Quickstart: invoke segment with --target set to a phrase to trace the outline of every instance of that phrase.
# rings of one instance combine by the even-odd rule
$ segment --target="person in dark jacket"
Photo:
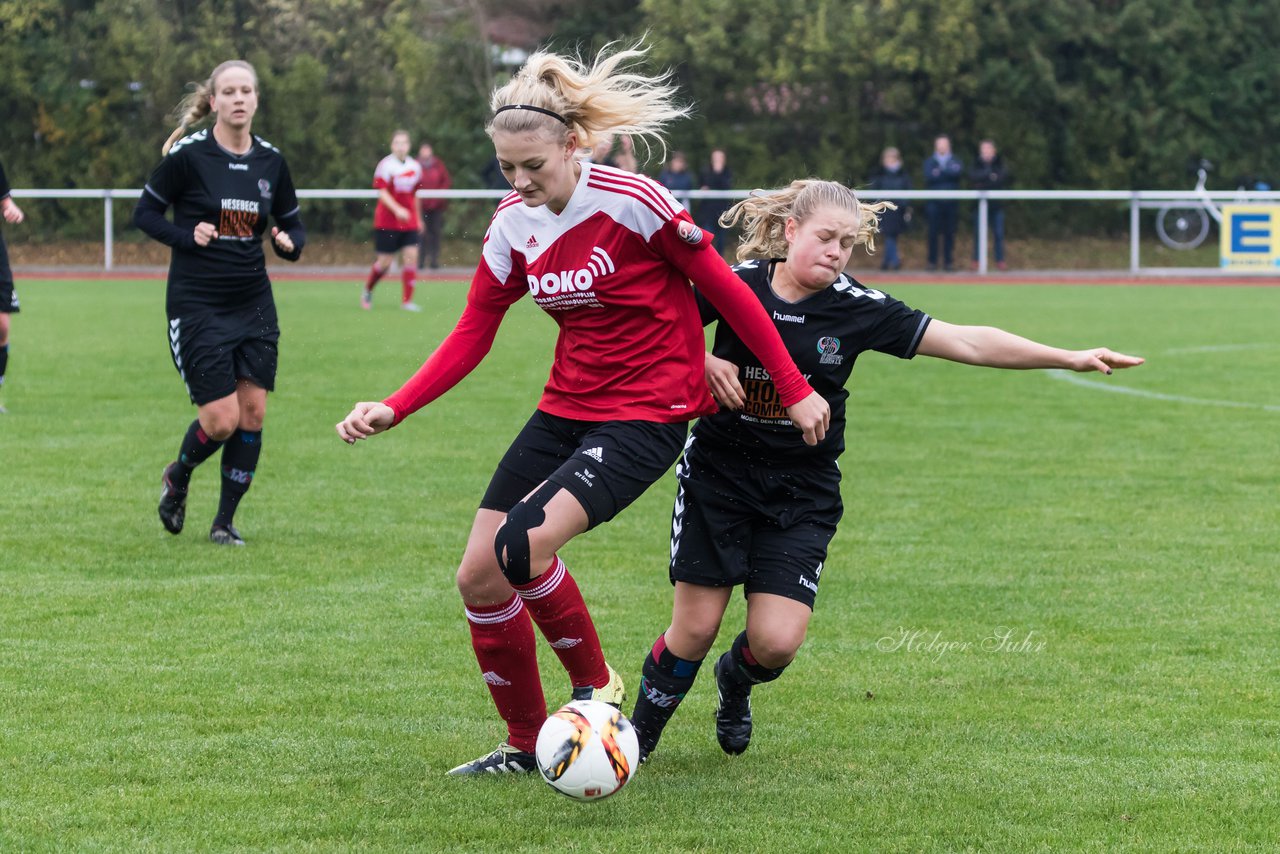
[[[879,232],[884,242],[884,254],[880,266],[881,270],[897,270],[901,268],[901,260],[898,249],[898,239],[905,232],[909,219],[909,208],[906,202],[881,195],[882,200],[893,202],[898,208],[885,210],[880,217]],[[872,178],[869,188],[878,191],[911,190],[911,179],[904,169],[899,150],[893,146],[883,150],[880,169]]]
[[[718,252],[723,252],[725,244],[725,230],[719,223],[719,219],[731,206],[732,200],[727,198],[704,199],[699,202],[696,219],[697,224],[705,230],[713,234],[713,245]],[[701,190],[729,190],[733,188],[733,176],[728,166],[726,153],[721,149],[716,149],[711,152],[709,166],[702,174]]]
[[[1007,188],[1011,182],[1011,173],[1001,157],[993,140],[985,139],[980,142],[978,158],[969,172],[969,182],[974,190],[998,190]],[[1000,271],[1006,269],[1004,240],[1005,234],[1005,216],[1002,202],[988,199],[988,240],[993,243],[995,264]],[[978,230],[978,213],[975,209],[974,219],[975,225],[974,232],[975,236],[973,262],[976,270],[979,250],[977,238]]]
[[[670,159],[659,175],[659,182],[670,191],[687,209],[691,208],[691,200],[687,194],[694,189],[696,177],[688,168],[687,158],[684,151],[673,151]]]
[[[928,270],[937,270],[939,258],[939,243],[941,243],[943,266],[948,271],[954,270],[954,242],[958,219],[958,202],[953,200],[931,200],[926,202],[925,210],[928,223]],[[944,133],[935,137],[934,152],[924,163],[923,171],[926,190],[957,190],[964,172],[963,163],[952,153],[950,137]]]

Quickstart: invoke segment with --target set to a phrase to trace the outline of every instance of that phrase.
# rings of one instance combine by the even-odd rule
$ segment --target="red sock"
[[[379,269],[375,263],[372,267],[365,284],[365,290],[371,292],[378,281],[384,276],[387,271]]]
[[[609,677],[603,653],[597,633],[579,589],[562,560],[556,557],[548,570],[527,584],[514,587],[537,625],[552,646],[568,673],[574,687],[605,687]]]
[[[401,273],[402,289],[402,302],[405,303],[411,302],[414,294],[416,277],[416,269],[411,266],[402,269]]]
[[[548,717],[536,659],[536,644],[531,622],[521,600],[513,595],[511,599],[499,605],[466,607],[466,613],[474,650],[483,676],[499,713],[508,726],[508,743],[520,750],[533,753],[539,728]]]

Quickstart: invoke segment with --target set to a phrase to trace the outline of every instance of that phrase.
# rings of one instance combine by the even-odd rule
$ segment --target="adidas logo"
[[[593,459],[598,463],[602,462],[602,447],[596,447],[585,450],[583,454]]]
[[[483,673],[482,679],[488,684],[494,686],[511,686],[511,682],[503,678],[493,671],[488,671]]]
[[[539,243],[536,239],[536,236],[531,235],[526,244],[526,249],[534,249],[539,247]]]
[[[569,638],[565,637],[550,643],[550,646],[555,649],[570,649],[582,643],[582,638]]]

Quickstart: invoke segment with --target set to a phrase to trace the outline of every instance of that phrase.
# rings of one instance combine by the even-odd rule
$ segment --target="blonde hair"
[[[253,77],[255,90],[258,84],[258,77],[252,65],[245,60],[232,60],[221,63],[217,66],[206,81],[190,83],[191,91],[180,101],[173,114],[179,125],[168,138],[162,147],[162,154],[166,156],[173,144],[186,134],[187,130],[207,117],[211,113],[210,98],[214,92],[217,79],[223,72],[232,68],[241,68],[247,70]]]
[[[786,257],[788,249],[785,233],[786,221],[793,219],[802,224],[820,208],[831,207],[854,212],[859,222],[854,245],[865,245],[869,255],[875,252],[874,236],[879,230],[879,217],[885,210],[896,209],[896,205],[886,201],[869,204],[860,201],[853,190],[839,183],[817,179],[794,180],[788,187],[773,191],[753,191],[752,195],[734,205],[720,217],[719,224],[727,228],[741,223],[742,233],[736,255],[738,259]]]
[[[687,115],[690,108],[675,103],[676,88],[669,84],[671,71],[649,76],[629,69],[632,62],[644,56],[649,49],[640,41],[630,47],[610,52],[615,43],[604,46],[589,67],[578,60],[543,51],[533,53],[511,81],[493,91],[489,106],[495,113],[485,130],[491,136],[496,132],[518,133],[532,131],[550,131],[562,142],[570,132],[576,132],[579,146],[588,147],[613,133],[639,137],[648,152],[657,146],[665,158],[666,144],[663,132],[669,122]],[[514,105],[526,105],[546,110],[564,119],[562,124],[554,117],[532,110],[497,110]]]

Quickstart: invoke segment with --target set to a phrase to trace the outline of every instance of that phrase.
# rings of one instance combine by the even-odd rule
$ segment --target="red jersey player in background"
[[[401,258],[402,309],[420,312],[420,307],[412,301],[415,285],[418,251],[418,238],[421,226],[416,195],[422,181],[423,171],[420,162],[409,156],[410,138],[408,131],[398,130],[393,133],[390,146],[391,153],[381,160],[375,169],[373,185],[379,192],[374,218],[375,261],[362,291],[361,308],[371,309],[373,288],[388,271],[398,252]]]
[[[752,348],[769,371],[788,416],[810,445],[823,440],[831,410],[800,375],[761,305],[669,192],[652,179],[576,159],[577,150],[612,132],[638,135],[662,144],[665,124],[685,114],[665,76],[648,77],[627,66],[643,49],[601,53],[591,67],[547,52],[536,52],[512,80],[492,94],[490,133],[499,164],[514,191],[501,201],[492,219],[462,317],[446,339],[407,384],[382,402],[360,402],[336,428],[349,444],[387,430],[461,381],[486,355],[507,309],[528,293],[561,327],[550,376],[539,405],[498,466],[474,520],[457,577],[480,671],[507,729],[507,740],[494,751],[453,769],[452,774],[533,772],[535,738],[547,714],[536,658],[535,622],[568,671],[574,698],[591,698],[620,705],[626,696],[621,679],[608,665],[581,593],[556,552],[573,538],[615,516],[669,469],[684,444],[688,421],[717,409],[703,378],[704,338],[690,279]]]

